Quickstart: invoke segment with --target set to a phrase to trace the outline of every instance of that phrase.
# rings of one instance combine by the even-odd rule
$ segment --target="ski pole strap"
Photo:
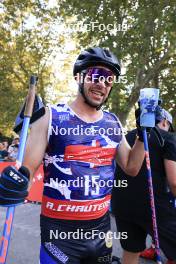
[[[30,120],[30,124],[31,124],[42,117],[45,113],[45,107],[41,99],[38,95],[35,95],[35,99],[33,108],[33,112],[31,117]],[[18,114],[15,121],[15,125],[13,129],[16,133],[19,133],[21,131],[23,123],[24,117],[25,103],[22,108]]]

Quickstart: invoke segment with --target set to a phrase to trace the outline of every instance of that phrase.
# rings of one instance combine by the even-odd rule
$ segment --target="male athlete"
[[[23,164],[30,172],[31,179],[42,161],[44,165],[44,186],[41,216],[41,240],[40,263],[45,264],[67,263],[76,264],[86,264],[111,263],[112,242],[108,235],[110,230],[109,206],[112,186],[108,183],[113,182],[115,166],[115,156],[119,165],[127,174],[135,176],[141,167],[144,157],[144,150],[141,130],[138,126],[138,135],[134,145],[131,149],[122,133],[123,129],[119,120],[114,114],[101,110],[101,107],[107,100],[112,88],[112,81],[120,76],[120,66],[116,57],[108,50],[98,47],[85,50],[78,57],[74,65],[73,72],[79,87],[77,97],[70,105],[60,104],[46,108],[46,114],[33,124],[27,142],[26,153]],[[27,174],[23,168],[18,171],[12,167],[7,167],[0,177],[0,188],[3,192],[0,199],[0,204],[17,204],[22,202],[26,196],[28,184]],[[11,182],[11,176],[14,172],[21,179],[22,183]]]

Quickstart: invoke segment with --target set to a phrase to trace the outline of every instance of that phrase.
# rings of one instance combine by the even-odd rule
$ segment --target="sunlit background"
[[[175,39],[176,35],[175,28],[175,16],[176,6],[172,3],[163,3],[163,1],[135,1],[131,0],[127,2],[111,0],[99,1],[85,1],[47,0],[40,1],[31,0],[17,1],[6,0],[0,2],[0,16],[1,20],[0,35],[0,129],[0,136],[11,136],[15,118],[24,101],[27,91],[30,74],[36,74],[39,78],[37,91],[45,104],[49,104],[72,101],[77,93],[77,86],[72,74],[73,64],[81,50],[91,46],[98,46],[109,48],[119,58],[122,68],[121,83],[115,84],[106,108],[117,114],[125,127],[129,129],[135,128],[134,111],[137,104],[140,89],[144,87],[151,87],[160,88],[160,94],[163,100],[163,106],[170,111],[176,121],[176,111],[175,107],[176,97],[176,80]]]

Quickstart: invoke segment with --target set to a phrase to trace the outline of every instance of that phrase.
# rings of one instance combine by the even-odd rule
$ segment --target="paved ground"
[[[40,212],[40,206],[32,204],[26,204],[17,207],[15,213],[15,217],[13,227],[9,252],[6,264],[38,264],[38,258],[40,242],[39,218]],[[115,255],[121,257],[122,251],[118,240],[116,240],[114,244],[113,250]],[[0,232],[2,229],[4,222],[6,210],[5,208],[0,208]],[[145,261],[140,258],[140,264],[151,264],[156,262],[149,261]],[[112,221],[112,228],[115,232],[115,223],[113,218]]]

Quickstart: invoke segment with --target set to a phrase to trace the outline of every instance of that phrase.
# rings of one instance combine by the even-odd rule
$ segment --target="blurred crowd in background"
[[[12,141],[12,142],[7,141],[9,140],[0,141],[0,162],[9,161],[15,161],[17,157],[18,150],[19,144],[19,137],[15,137]]]

